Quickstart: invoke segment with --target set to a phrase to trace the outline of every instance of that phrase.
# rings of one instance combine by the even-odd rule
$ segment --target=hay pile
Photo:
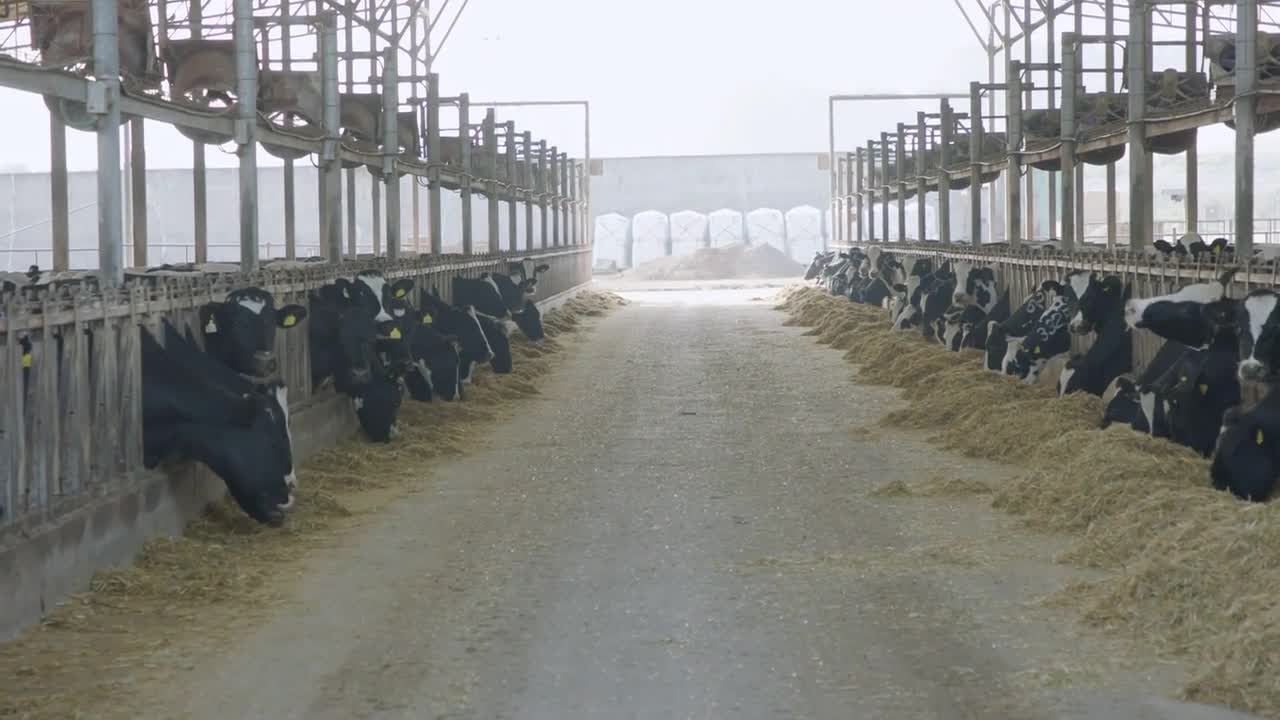
[[[655,258],[622,273],[629,280],[647,281],[717,280],[740,278],[765,278],[796,277],[803,274],[805,267],[786,256],[783,252],[765,244],[747,245],[737,243],[715,248],[701,248],[688,255]]]
[[[1183,687],[1184,698],[1280,718],[1280,503],[1260,505],[1241,502],[1208,486],[1208,462],[1188,449],[1123,428],[1097,430],[1103,407],[1099,398],[1078,395],[1056,400],[1052,384],[1025,385],[981,370],[978,353],[951,354],[908,333],[892,333],[879,310],[857,307],[813,287],[787,292],[779,308],[790,315],[785,324],[810,327],[809,333],[847,351],[844,357],[857,366],[860,382],[901,386],[907,406],[886,414],[883,425],[935,431],[935,442],[970,456],[1014,462],[1022,469],[1011,481],[971,487],[956,479],[949,485],[955,493],[993,492],[993,507],[1025,517],[1030,528],[1076,533],[1079,538],[1060,560],[1108,572],[1103,579],[1065,587],[1049,602],[1081,611],[1086,623],[1128,633],[1155,652],[1189,658],[1196,671]],[[949,492],[946,477],[914,485],[895,480],[871,491],[877,497],[907,497]]]
[[[249,519],[229,500],[213,505],[180,536],[149,541],[131,567],[99,571],[88,590],[49,612],[42,624],[0,649],[0,716],[34,720],[105,717],[118,700],[133,692],[139,675],[153,674],[169,662],[160,657],[181,641],[199,645],[224,641],[227,617],[250,617],[284,601],[277,579],[309,549],[324,545],[395,497],[428,481],[434,463],[482,443],[484,428],[496,421],[496,407],[539,394],[534,379],[551,371],[550,357],[563,350],[570,336],[587,326],[582,318],[601,315],[626,303],[615,295],[585,292],[543,316],[548,338],[539,346],[513,335],[514,373],[501,376],[479,367],[462,403],[404,401],[399,415],[400,437],[389,445],[373,445],[355,438],[318,452],[299,468],[298,504],[283,529],[266,528]]]

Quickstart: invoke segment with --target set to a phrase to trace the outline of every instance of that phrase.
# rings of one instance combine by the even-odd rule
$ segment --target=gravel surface
[[[935,451],[918,435],[870,429],[897,401],[893,390],[857,386],[840,353],[819,347],[763,301],[773,289],[635,293],[632,304],[602,319],[545,380],[541,400],[522,406],[468,454],[441,464],[423,485],[344,538],[313,553],[299,572],[291,602],[251,621],[231,647],[191,657],[168,657],[171,677],[159,688],[140,680],[134,717],[311,719],[390,718],[1183,718],[1228,719],[1226,713],[1151,699],[1171,694],[1184,668],[1147,658],[1141,649],[1082,630],[1076,620],[1038,602],[1045,595],[1085,574],[1051,562],[1066,541],[1032,532],[977,497],[917,497],[872,492],[890,482],[918,483],[939,475],[999,482],[1007,470]]]

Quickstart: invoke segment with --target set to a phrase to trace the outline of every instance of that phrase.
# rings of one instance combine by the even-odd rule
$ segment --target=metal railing
[[[0,305],[0,490],[0,543],[75,509],[89,499],[132,488],[142,468],[142,388],[140,326],[157,333],[163,318],[201,338],[198,310],[205,303],[219,301],[236,288],[255,286],[272,292],[278,304],[308,304],[308,292],[341,277],[351,277],[360,270],[378,269],[390,278],[413,278],[416,290],[436,287],[445,299],[451,299],[451,279],[506,269],[511,261],[528,257],[551,266],[539,281],[540,297],[548,297],[590,281],[590,247],[578,247],[526,253],[408,257],[395,261],[379,258],[310,268],[235,274],[203,274],[190,278],[170,278],[154,283],[133,283],[119,290],[51,290],[34,299],[11,297]],[[295,329],[277,334],[276,351],[282,381],[288,385],[292,413],[332,394],[328,389],[313,394],[310,377],[308,332],[306,319]],[[33,348],[28,356],[19,338],[28,338]]]

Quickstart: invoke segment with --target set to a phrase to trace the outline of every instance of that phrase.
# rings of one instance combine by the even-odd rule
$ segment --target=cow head
[[[277,328],[288,330],[297,327],[307,316],[307,309],[299,305],[285,305],[277,310],[272,294],[258,288],[245,288],[232,291],[223,302],[208,303],[200,308],[199,319],[208,352],[236,372],[247,376],[264,377],[274,375],[278,369],[274,351]]]
[[[1093,273],[1088,273],[1088,282],[1082,282],[1079,276],[1069,277],[1069,283],[1078,299],[1077,310],[1071,322],[1070,331],[1077,334],[1087,334],[1102,326],[1108,317],[1122,308],[1126,298],[1126,289],[1122,280],[1116,276],[1107,276],[1100,279]],[[1079,288],[1083,283],[1084,288],[1082,293]]]
[[[371,270],[358,273],[347,289],[348,297],[371,313],[377,322],[387,322],[394,319],[396,310],[405,303],[413,289],[413,280],[405,278],[389,283],[380,271]]]
[[[437,330],[431,311],[410,309],[400,322],[404,337],[403,341],[411,354],[412,367],[404,378],[411,397],[419,401],[429,401],[438,396],[446,400],[453,400],[458,397],[459,345],[456,337],[443,334]]]
[[[479,322],[479,315],[473,306],[465,306],[461,308],[454,307],[443,301],[433,290],[421,293],[423,309],[431,312],[437,331],[456,337],[465,362],[469,359],[475,362],[489,362],[493,357],[494,353]]]
[[[1280,372],[1280,311],[1280,295],[1269,289],[1252,290],[1236,307],[1236,331],[1239,347],[1239,376],[1241,380],[1258,381],[1270,378]]]
[[[490,364],[494,372],[500,374],[512,373],[513,365],[509,336],[509,328],[506,321],[502,321],[485,315],[478,315],[477,318],[491,350],[492,356]]]
[[[403,383],[398,371],[378,363],[372,379],[353,400],[359,422],[367,437],[374,442],[388,443],[397,436],[396,421],[403,396]]]
[[[1145,328],[1167,340],[1172,340],[1194,348],[1208,347],[1217,336],[1235,329],[1234,302],[1225,299],[1226,289],[1235,271],[1229,271],[1216,281],[1189,285],[1171,294],[1149,298],[1128,300],[1125,305],[1125,320],[1130,328]]]
[[[1260,502],[1271,498],[1280,469],[1277,458],[1280,447],[1280,421],[1269,397],[1250,412],[1241,412],[1233,407],[1224,414],[1211,468],[1211,478],[1215,488],[1228,491],[1242,499]]]
[[[810,281],[819,277],[824,267],[831,262],[835,255],[835,252],[824,252],[820,251],[815,253],[815,256],[807,268],[803,280]]]
[[[522,311],[513,314],[514,321],[526,338],[536,343],[545,339],[545,330],[543,326],[541,313],[535,302],[527,300]]]
[[[313,317],[310,324],[310,334],[313,378],[333,376],[338,391],[350,395],[356,393],[372,380],[379,327],[365,299],[360,298],[369,290],[364,284],[340,279],[313,292],[311,299]],[[390,331],[385,321],[382,325],[388,336]]]

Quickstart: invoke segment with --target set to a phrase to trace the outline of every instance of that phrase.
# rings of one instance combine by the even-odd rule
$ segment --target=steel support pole
[[[1198,143],[1192,142],[1186,152],[1184,208],[1187,233],[1198,233]],[[1185,10],[1186,26],[1185,40],[1186,44],[1185,68],[1187,72],[1197,71],[1198,62],[1197,51],[1197,18],[1198,12],[1196,0],[1188,0]]]
[[[1150,153],[1147,147],[1145,122],[1146,108],[1145,96],[1149,31],[1149,11],[1148,0],[1131,0],[1127,48],[1128,64],[1127,68],[1129,109],[1127,124],[1130,197],[1129,250],[1139,253],[1152,239],[1152,219],[1148,213],[1149,201],[1152,191],[1150,172]]]
[[[372,169],[367,169],[370,185],[371,211],[371,249],[374,256],[381,256],[383,252],[382,243],[383,236],[382,217],[382,182]]]
[[[258,270],[258,194],[256,129],[257,125],[258,68],[254,51],[253,20],[253,0],[234,0],[234,40],[237,96],[240,100],[236,104],[236,137],[239,162],[240,262],[241,272],[252,272]]]
[[[337,15],[332,11],[326,11],[321,16],[320,28],[321,32],[320,40],[323,122],[326,141],[321,156],[321,184],[322,188],[321,217],[322,253],[331,264],[339,264],[343,259],[342,238],[342,169],[339,155],[340,143],[340,93],[338,67]]]
[[[844,181],[845,159],[837,157],[833,159],[836,164],[835,173],[835,186],[832,195],[829,210],[831,221],[826,233],[819,233],[824,235],[831,234],[837,243],[843,242],[843,230],[838,219],[842,213],[844,204],[843,197],[845,192]]]
[[[890,242],[889,217],[890,206],[889,197],[890,179],[888,170],[889,164],[889,133],[881,133],[880,148],[881,169],[880,188],[882,194],[881,201],[881,218],[883,230],[883,237],[885,242]]]
[[[283,169],[284,221],[284,242],[285,258],[291,260],[296,259],[296,188],[295,167],[293,159],[285,159]],[[281,42],[281,57],[283,69],[287,71],[292,69],[290,29],[287,25],[283,28]],[[283,18],[289,14],[289,0],[281,0],[279,9]],[[292,117],[288,116],[285,120],[286,125],[292,126]],[[264,32],[263,43],[267,43],[266,33]],[[268,243],[268,255],[270,255],[270,243]]]
[[[1254,232],[1254,216],[1255,142],[1258,78],[1257,52],[1258,32],[1258,0],[1237,0],[1237,14],[1234,112],[1235,128],[1235,170],[1234,177],[1236,241],[1235,246],[1236,257],[1251,258]]]
[[[1022,235],[1029,240],[1034,240],[1037,232],[1035,198],[1035,169],[1028,165],[1021,168],[1025,178],[1025,212],[1021,226]],[[1024,9],[1023,20],[1019,23],[1023,38],[1023,68],[1029,70],[1033,60],[1031,37],[1031,10],[1033,0],[1024,0]],[[1033,89],[1034,82],[1023,83],[1023,96],[1020,109],[1029,110],[1034,108]]]
[[[946,169],[950,161],[950,147],[954,122],[951,106],[949,100],[943,99],[940,106],[941,123],[939,155],[937,213],[938,240],[944,244],[952,243],[951,230],[951,187],[950,176]],[[923,197],[923,180],[921,190]]]
[[[530,190],[525,198],[525,231],[524,246],[526,250],[532,250],[534,246],[534,199],[537,193],[536,186],[532,136],[528,130],[522,134],[522,144],[524,160],[524,185]]]
[[[522,184],[518,179],[516,145],[517,136],[514,121],[508,121],[505,125],[505,155],[507,186],[508,232],[508,250],[514,253],[519,249],[519,229],[517,196],[514,189]]]
[[[459,136],[463,180],[460,192],[463,254],[470,255],[474,253],[472,195],[473,155],[470,134],[470,104],[468,95],[464,92],[458,98]]]
[[[927,239],[927,216],[925,199],[927,193],[924,175],[925,170],[924,151],[927,136],[926,113],[918,111],[917,115],[916,138],[916,148],[914,156],[914,169],[916,177],[917,227],[918,241],[922,242]]]
[[[839,191],[838,187],[839,179],[838,167],[836,168],[835,145],[834,110],[836,97],[828,97],[828,158],[829,182],[829,208],[833,219],[837,212],[836,208]]]
[[[130,145],[130,160],[131,220],[133,251],[133,266],[143,269],[147,265],[148,247],[146,161],[144,119],[139,117],[129,121]]]
[[[52,258],[54,271],[65,271],[69,269],[69,220],[68,175],[66,159],[66,131],[64,121],[58,112],[50,111],[50,166]]]
[[[496,114],[494,108],[488,108],[482,122],[482,139],[484,163],[483,173],[487,176],[485,184],[487,199],[486,207],[487,215],[487,253],[495,253],[500,251],[500,214],[497,177],[497,147]]]
[[[120,130],[121,119],[119,101],[120,94],[117,7],[117,0],[93,0],[92,15],[94,58],[94,74],[104,91],[106,104],[104,112],[97,118],[98,173],[98,218],[100,283],[104,286],[119,287],[123,282],[123,247]]]
[[[386,185],[386,256],[391,260],[399,260],[401,249],[401,212],[400,181],[397,164],[400,153],[398,127],[399,100],[398,95],[399,80],[397,54],[398,50],[394,45],[384,49],[382,85],[383,117],[383,179]]]
[[[208,262],[208,230],[206,157],[204,144],[198,141],[192,141],[192,157],[194,245],[194,262],[203,263]],[[189,0],[189,16],[192,38],[199,39],[202,33],[202,0]]]
[[[851,152],[845,152],[845,178],[844,183],[845,189],[843,194],[844,204],[844,215],[842,219],[843,231],[842,236],[846,244],[852,242],[854,235],[854,225],[856,221],[855,210],[854,184],[857,165],[855,153]],[[827,245],[824,240],[823,250],[827,250]]]
[[[895,176],[897,191],[897,206],[898,236],[899,242],[906,242],[907,238],[906,229],[906,197],[905,149],[906,131],[906,125],[900,122],[897,127],[894,150]]]
[[[1077,162],[1074,183],[1074,226],[1077,245],[1083,246],[1085,242],[1084,237],[1084,190],[1085,182],[1084,163]],[[1073,28],[1077,38],[1083,34],[1083,0],[1074,0],[1074,23]],[[1076,61],[1077,77],[1081,76],[1082,60],[1081,50],[1077,47]],[[1084,87],[1082,82],[1077,81],[1078,86]],[[1077,95],[1077,106],[1079,105]]]
[[[970,166],[970,190],[969,194],[970,206],[970,243],[975,246],[982,245],[981,149],[983,145],[982,105],[981,100],[981,84],[977,82],[970,82],[970,129],[969,144]],[[994,216],[995,203],[991,202],[991,210]],[[991,233],[994,240],[994,228]]]
[[[1052,238],[1058,231],[1058,221],[1057,172],[1047,171],[1048,233]],[[1047,10],[1045,25],[1047,31],[1046,42],[1047,57],[1046,61],[1051,67],[1056,61],[1055,11],[1051,5]],[[1056,73],[1051,70],[1047,73],[1048,77],[1048,109],[1053,110],[1057,108],[1056,90]]]
[[[876,172],[876,153],[873,143],[869,141],[866,150],[866,158],[868,165],[868,171],[865,184],[868,230],[867,240],[874,243],[876,239],[876,224],[875,217],[876,213],[875,200]]]
[[[430,242],[430,252],[434,255],[441,255],[443,250],[442,189],[440,179],[440,162],[441,152],[439,78],[437,73],[429,73],[427,94],[428,156],[428,202]]]
[[[552,247],[559,247],[562,243],[561,227],[560,223],[561,217],[560,208],[561,194],[560,179],[561,175],[560,160],[561,156],[557,147],[553,146],[549,149],[550,167],[549,190],[551,197],[550,209],[551,215],[552,241]]]
[[[855,240],[860,243],[864,241],[864,204],[863,200],[865,155],[862,148],[857,148],[855,156],[855,177],[852,187],[855,206],[856,228]]]
[[[1077,36],[1073,33],[1063,33],[1062,44],[1063,95],[1061,117],[1061,140],[1060,157],[1062,180],[1062,227],[1061,248],[1068,253],[1074,250],[1077,232],[1075,207],[1076,161],[1076,124],[1075,119],[1077,94],[1076,90],[1079,83],[1077,59]]]
[[[560,160],[560,205],[562,213],[562,231],[560,239],[560,245],[570,245],[570,206],[571,198],[570,175],[570,162],[567,153],[561,153]]]
[[[537,189],[539,197],[539,208],[540,238],[539,247],[544,249],[549,246],[549,235],[548,196],[550,187],[548,153],[548,148],[545,140],[540,140],[538,145],[537,182]]]
[[[1008,145],[1005,186],[1006,190],[1006,239],[1011,247],[1020,247],[1022,236],[1021,164],[1020,153],[1022,142],[1021,126],[1022,98],[1022,64],[1014,59],[1009,65],[1006,77],[1006,107],[1008,114]]]
[[[1116,163],[1108,163],[1106,167],[1106,197],[1105,201],[1107,248],[1114,250],[1118,242],[1117,197],[1116,188],[1117,184]],[[1109,94],[1115,92],[1115,44],[1109,41],[1104,45],[1105,73],[1105,91]],[[1107,0],[1104,4],[1104,34],[1109,37],[1113,36],[1115,27],[1114,2]]]
[[[569,246],[577,246],[579,242],[579,214],[577,210],[579,174],[579,166],[577,162],[571,160],[567,161],[568,169],[568,198],[566,204],[566,215],[569,226]]]

